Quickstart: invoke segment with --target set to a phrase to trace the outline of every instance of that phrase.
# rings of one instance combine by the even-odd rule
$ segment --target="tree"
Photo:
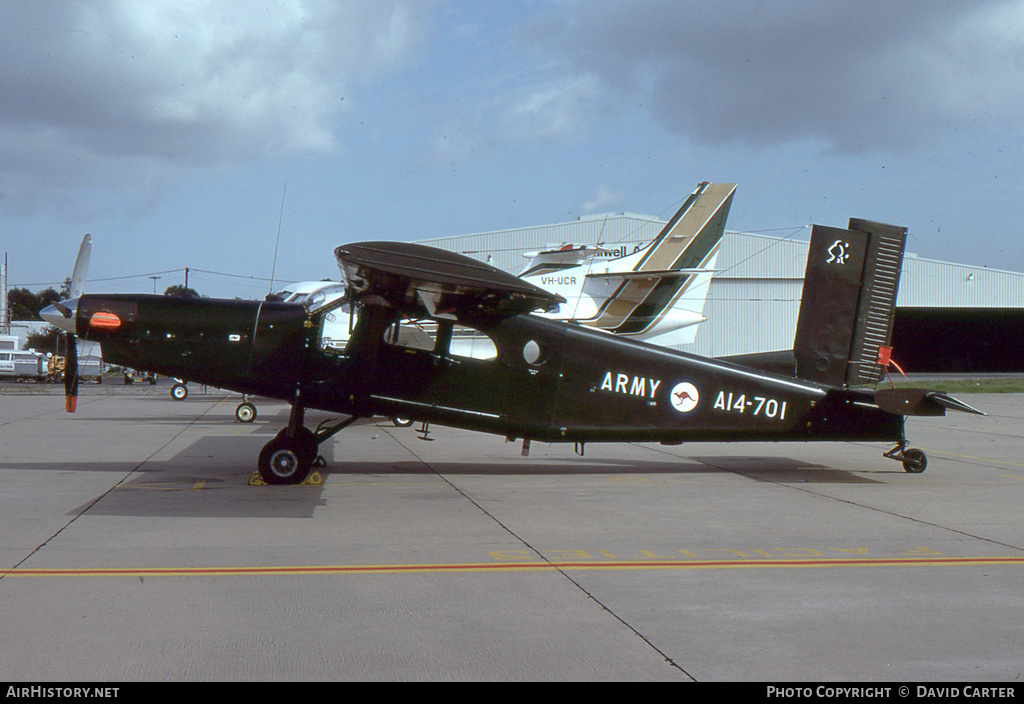
[[[168,287],[163,294],[168,296],[191,297],[199,298],[201,296],[194,289],[177,284]]]
[[[11,289],[8,293],[8,302],[11,320],[40,320],[38,312],[48,305],[62,300],[61,294],[55,291],[52,287],[38,293],[34,293],[25,288],[19,288]]]
[[[57,340],[61,331],[54,326],[50,325],[38,333],[31,333],[27,335],[26,344],[27,347],[38,351],[53,352],[57,351]]]

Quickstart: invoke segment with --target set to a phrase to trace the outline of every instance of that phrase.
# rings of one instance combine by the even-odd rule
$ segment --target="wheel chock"
[[[323,479],[319,472],[315,471],[311,471],[305,480],[298,485],[303,486],[319,486],[323,484]],[[248,486],[269,486],[262,478],[258,471],[252,473],[247,482]]]

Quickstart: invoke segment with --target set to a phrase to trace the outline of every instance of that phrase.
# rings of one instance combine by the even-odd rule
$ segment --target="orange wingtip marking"
[[[115,314],[107,312],[98,312],[93,314],[90,320],[90,326],[98,328],[106,328],[111,329],[120,327],[121,321],[119,317]]]

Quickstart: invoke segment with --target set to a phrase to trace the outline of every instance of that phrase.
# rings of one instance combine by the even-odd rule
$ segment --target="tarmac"
[[[195,388],[185,401],[172,401],[165,387],[83,387],[76,414],[66,414],[56,387],[1,384],[0,406],[0,679],[9,682],[284,681],[481,681],[1016,682],[1024,671],[1024,405],[1019,395],[960,395],[986,415],[908,419],[908,438],[930,456],[927,472],[912,475],[881,455],[889,447],[873,443],[587,445],[581,458],[572,446],[533,443],[528,456],[504,438],[432,426],[429,437],[381,419],[356,423],[320,448],[327,461],[316,484],[282,487],[250,485],[259,449],[287,422],[287,405],[261,398],[255,423],[236,422],[237,395]],[[309,411],[310,426],[326,417]]]

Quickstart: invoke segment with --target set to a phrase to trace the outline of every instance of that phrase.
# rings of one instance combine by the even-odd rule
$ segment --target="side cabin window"
[[[402,319],[389,326],[384,337],[386,343],[402,348],[432,352],[440,356],[446,356],[487,361],[497,359],[497,347],[493,340],[484,333],[471,327],[447,321],[440,321],[432,319]]]
[[[496,359],[498,355],[497,346],[491,338],[482,332],[471,327],[455,324],[453,330],[449,350],[451,356],[468,358],[487,361]]]

